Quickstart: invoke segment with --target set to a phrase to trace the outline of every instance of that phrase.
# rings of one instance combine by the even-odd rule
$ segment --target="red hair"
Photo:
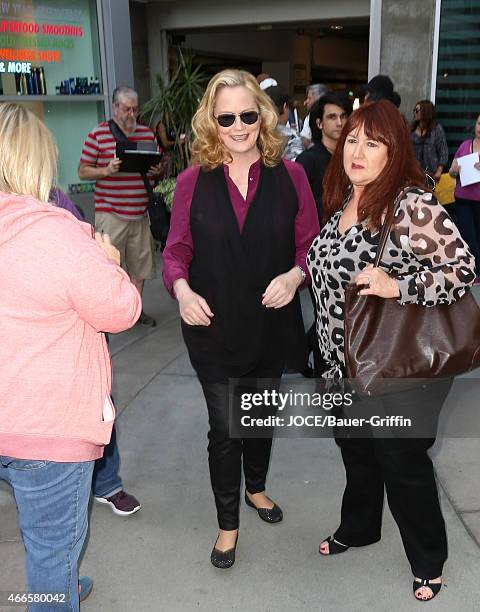
[[[324,177],[323,187],[323,202],[327,219],[343,207],[351,183],[345,171],[343,161],[343,151],[346,138],[350,133],[363,127],[366,136],[387,146],[388,156],[386,165],[379,176],[365,187],[361,195],[358,206],[358,219],[360,223],[367,219],[370,227],[380,229],[385,211],[389,220],[393,214],[393,203],[400,190],[409,185],[425,188],[425,177],[416,158],[410,139],[410,132],[406,120],[392,102],[384,100],[367,102],[351,114],[344,127]]]

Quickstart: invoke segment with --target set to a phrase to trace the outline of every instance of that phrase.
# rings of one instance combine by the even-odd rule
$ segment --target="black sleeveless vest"
[[[190,326],[182,323],[182,330],[192,364],[200,378],[214,379],[216,372],[227,372],[230,377],[242,376],[250,371],[259,363],[281,363],[300,370],[306,366],[307,348],[298,291],[290,304],[278,310],[268,309],[261,305],[263,292],[274,277],[291,269],[295,264],[295,218],[298,211],[298,200],[295,188],[284,164],[271,168],[262,165],[258,187],[250,206],[241,234],[230,199],[223,166],[212,171],[200,170],[190,209],[190,225],[193,242],[193,259],[190,266],[190,288],[206,299],[214,315],[209,326]]]

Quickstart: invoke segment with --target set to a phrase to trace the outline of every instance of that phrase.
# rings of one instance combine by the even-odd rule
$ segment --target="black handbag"
[[[141,173],[145,188],[148,195],[148,205],[147,209],[149,217],[151,233],[153,237],[160,245],[160,250],[163,251],[165,247],[170,226],[170,219],[171,215],[165,200],[162,194],[154,191],[146,173]],[[128,143],[132,142],[128,138],[114,121],[110,120],[108,123],[111,131],[117,143]]]
[[[379,394],[411,388],[418,385],[418,379],[449,378],[472,370],[480,366],[480,310],[469,289],[456,302],[428,307],[416,304],[399,304],[395,298],[383,298],[372,295],[358,295],[360,286],[350,282],[345,290],[344,342],[346,371],[355,390],[362,394]],[[378,268],[392,224],[385,222],[382,228],[374,266]],[[395,199],[394,212],[399,203],[411,188],[407,188]]]

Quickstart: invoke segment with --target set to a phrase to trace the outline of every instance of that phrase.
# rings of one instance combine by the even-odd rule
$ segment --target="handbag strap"
[[[110,119],[108,123],[110,130],[114,138],[117,143],[125,143],[132,142],[125,134],[114,120]]]
[[[114,138],[117,143],[124,143],[133,142],[125,134],[114,120],[110,119],[108,122],[109,127]],[[140,173],[142,177],[146,191],[151,203],[153,201],[154,195],[153,189],[149,180],[146,173]]]
[[[403,189],[396,198],[393,205],[393,213],[390,220],[385,219],[381,229],[380,237],[376,255],[374,262],[374,267],[378,267],[382,257],[389,235],[390,231],[396,211],[400,203],[409,192],[415,189],[415,187],[410,186]]]

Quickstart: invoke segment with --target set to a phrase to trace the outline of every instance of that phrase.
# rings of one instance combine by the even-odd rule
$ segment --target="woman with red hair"
[[[327,221],[308,252],[308,264],[316,297],[318,316],[317,328],[321,353],[329,368],[323,377],[341,379],[345,371],[343,323],[346,285],[351,282],[365,286],[358,293],[396,300],[401,304],[417,304],[425,307],[451,303],[460,298],[474,281],[474,259],[450,218],[431,193],[424,189],[425,178],[415,158],[406,121],[391,102],[383,100],[364,104],[349,117],[327,170],[324,182],[324,203]],[[347,481],[342,504],[340,525],[333,535],[320,543],[320,554],[327,555],[341,553],[350,548],[372,544],[380,539],[384,493],[386,488],[389,507],[398,526],[414,578],[413,591],[417,600],[430,600],[440,591],[442,569],[447,556],[447,541],[432,464],[427,452],[434,442],[438,415],[451,386],[451,380],[437,380],[415,389],[382,395],[371,400],[355,401],[355,413],[372,406],[386,414],[400,415],[407,412],[414,415],[426,415],[434,422],[426,437],[409,437],[379,438],[373,429],[360,432],[351,430],[336,435],[346,470]],[[379,267],[373,265],[379,241],[381,227],[384,221],[393,222]],[[394,203],[398,194],[407,186],[413,186],[402,199],[394,211]]]

